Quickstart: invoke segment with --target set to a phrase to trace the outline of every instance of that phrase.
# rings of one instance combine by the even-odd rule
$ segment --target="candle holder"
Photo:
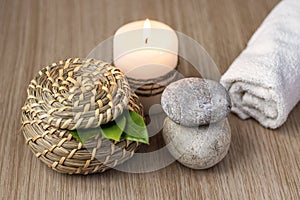
[[[161,94],[164,90],[166,86],[175,81],[178,80],[180,76],[177,70],[177,68],[175,68],[175,69],[164,75],[153,79],[145,79],[147,80],[140,79],[136,79],[128,77],[128,81],[132,89],[134,89],[135,93],[139,96],[144,97],[149,97]]]
[[[182,75],[178,72],[179,64],[178,64],[176,68],[168,73],[159,77],[151,79],[136,79],[129,77],[127,77],[129,84],[131,88],[139,97],[144,107],[144,111],[146,115],[153,114],[151,115],[156,115],[163,112],[162,108],[159,106],[152,106],[155,105],[160,105],[160,102],[161,96],[164,90],[169,84],[182,78]]]

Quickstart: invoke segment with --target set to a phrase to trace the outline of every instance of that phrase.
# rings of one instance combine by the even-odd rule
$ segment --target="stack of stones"
[[[163,136],[168,149],[172,155],[181,163],[186,166],[195,169],[205,169],[213,166],[222,160],[227,153],[230,145],[231,137],[230,127],[228,123],[227,116],[231,109],[231,102],[228,93],[224,87],[217,82],[199,78],[186,78],[175,82],[169,85],[163,92],[161,101],[162,107],[168,117],[164,121]]]

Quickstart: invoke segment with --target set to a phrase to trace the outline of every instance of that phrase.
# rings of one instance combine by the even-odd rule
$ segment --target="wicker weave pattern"
[[[87,60],[76,58],[53,64],[42,69],[35,78],[31,82],[28,88],[28,100],[27,109],[31,110],[37,117],[47,123],[59,128],[72,130],[80,128],[84,128],[97,127],[114,119],[121,114],[128,104],[130,95],[130,91],[128,83],[122,73],[116,68],[107,63],[91,59]]]
[[[168,73],[162,76],[158,77],[154,79],[143,80],[139,79],[128,78],[128,81],[131,88],[135,90],[136,94],[139,96],[147,97],[154,96],[160,94],[164,91],[165,87],[171,83],[179,79],[180,75],[177,70],[173,70]]]
[[[98,172],[102,172],[119,164],[125,161],[131,157],[139,145],[139,143],[122,139],[119,143],[106,139],[99,135],[87,142],[84,146],[72,137],[68,130],[80,128],[94,127],[108,122],[114,119],[122,113],[125,108],[127,108],[143,115],[143,110],[138,98],[135,94],[130,92],[127,80],[119,70],[102,61],[90,60],[76,58],[58,62],[43,69],[39,73],[31,82],[28,89],[28,97],[22,110],[22,130],[27,143],[35,155],[49,166],[60,172],[72,174],[86,174]]]

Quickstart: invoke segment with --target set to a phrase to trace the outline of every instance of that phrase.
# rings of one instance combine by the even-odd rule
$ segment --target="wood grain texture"
[[[229,118],[232,130],[232,144],[228,154],[223,161],[213,168],[202,171],[191,170],[176,163],[158,171],[145,174],[132,174],[111,170],[106,173],[89,176],[73,176],[63,175],[53,171],[34,157],[25,143],[24,138],[20,132],[20,110],[26,96],[26,89],[29,82],[41,67],[56,61],[70,57],[84,57],[101,41],[113,35],[117,28],[130,21],[148,18],[163,21],[175,29],[188,35],[203,45],[216,62],[221,72],[225,71],[234,59],[242,50],[251,36],[266,16],[279,0],[186,0],[129,0],[97,0],[0,0],[0,112],[0,154],[1,158],[0,169],[0,199],[7,199],[300,199],[300,123],[300,105],[294,109],[285,125],[275,131],[265,129],[253,120],[242,121],[232,114]],[[161,139],[154,139],[152,144],[158,146],[162,145]]]

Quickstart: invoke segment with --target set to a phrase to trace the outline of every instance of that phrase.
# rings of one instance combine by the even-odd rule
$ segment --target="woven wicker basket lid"
[[[122,113],[124,109],[129,109],[143,115],[143,110],[138,98],[135,94],[131,92],[127,80],[120,70],[102,61],[91,59],[70,58],[66,60],[55,63],[42,69],[30,83],[27,91],[28,96],[22,111],[22,129],[27,143],[37,157],[54,169],[60,172],[68,173],[85,174],[104,171],[107,169],[123,162],[132,156],[139,144],[135,142],[129,141],[123,139],[119,142],[114,142],[106,139],[100,136],[97,136],[86,144],[84,144],[90,148],[86,148],[80,143],[72,137],[68,130],[82,129],[89,128],[98,127],[115,119]]]

